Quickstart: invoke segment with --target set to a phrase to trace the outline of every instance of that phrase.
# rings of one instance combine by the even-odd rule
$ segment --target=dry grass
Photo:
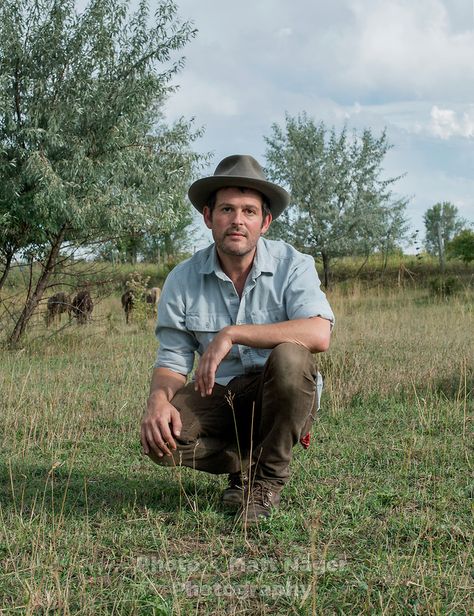
[[[465,395],[465,384],[472,381],[474,365],[474,306],[472,294],[468,292],[446,301],[434,300],[423,291],[411,291],[378,289],[367,291],[356,285],[349,294],[334,293],[331,298],[337,320],[331,352],[321,358],[321,366],[326,377],[335,412],[346,405],[356,396],[403,394],[408,397],[439,393],[449,395],[457,392],[462,399]]]
[[[0,384],[0,445],[3,453],[0,469],[0,614],[302,614],[469,614],[474,611],[472,498],[474,494],[473,459],[473,310],[472,295],[436,303],[419,292],[364,291],[356,286],[348,293],[335,293],[330,297],[338,319],[332,349],[320,362],[326,377],[326,392],[310,450],[297,448],[281,511],[256,531],[247,534],[220,510],[219,499],[224,480],[184,469],[159,469],[140,455],[138,428],[154,356],[153,325],[126,327],[116,299],[103,305],[103,318],[83,329],[76,325],[49,340],[39,339],[24,351],[2,352]]]

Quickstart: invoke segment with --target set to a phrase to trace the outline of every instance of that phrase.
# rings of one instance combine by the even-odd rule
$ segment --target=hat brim
[[[290,196],[286,190],[279,186],[268,181],[239,176],[210,176],[196,181],[191,185],[188,191],[188,196],[192,204],[198,211],[202,213],[212,194],[216,191],[223,188],[238,187],[253,189],[262,193],[268,200],[273,219],[277,218],[289,204]]]

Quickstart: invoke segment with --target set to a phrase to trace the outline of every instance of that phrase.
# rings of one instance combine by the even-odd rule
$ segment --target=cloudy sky
[[[177,0],[181,19],[191,19],[199,31],[196,37],[185,49],[186,65],[175,81],[181,86],[166,106],[168,118],[195,116],[197,125],[205,127],[205,134],[196,145],[199,151],[214,153],[212,171],[221,158],[232,153],[250,153],[264,162],[265,144],[263,135],[269,135],[272,123],[283,123],[286,111],[293,116],[304,110],[318,121],[322,120],[330,126],[356,128],[370,127],[377,135],[386,127],[393,148],[385,160],[387,176],[406,174],[397,184],[398,193],[411,197],[407,212],[413,227],[423,229],[422,214],[436,201],[451,200],[465,218],[474,222],[474,0],[243,0],[239,3],[211,0]]]

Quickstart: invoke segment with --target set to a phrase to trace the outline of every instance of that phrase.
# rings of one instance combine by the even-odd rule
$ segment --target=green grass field
[[[331,349],[320,361],[327,385],[309,451],[296,446],[290,482],[284,490],[281,510],[257,529],[246,532],[218,504],[226,478],[196,473],[188,469],[161,469],[142,456],[139,444],[139,427],[155,352],[153,321],[125,327],[118,298],[103,301],[99,320],[83,328],[75,325],[50,338],[38,338],[21,351],[0,351],[0,443],[1,449],[0,510],[0,614],[160,615],[221,614],[381,614],[457,615],[474,613],[473,504],[474,491],[473,386],[473,295],[468,291],[446,301],[432,300],[425,290],[365,290],[356,285],[344,293],[336,290],[330,298],[338,318]]]

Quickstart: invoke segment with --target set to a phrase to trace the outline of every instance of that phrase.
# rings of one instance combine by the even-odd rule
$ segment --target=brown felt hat
[[[288,205],[290,197],[287,191],[281,187],[267,180],[261,166],[251,155],[232,155],[223,159],[216,168],[214,175],[197,180],[189,187],[188,197],[195,208],[202,213],[212,194],[219,189],[234,187],[243,187],[260,191],[268,200],[273,219],[277,218]]]

